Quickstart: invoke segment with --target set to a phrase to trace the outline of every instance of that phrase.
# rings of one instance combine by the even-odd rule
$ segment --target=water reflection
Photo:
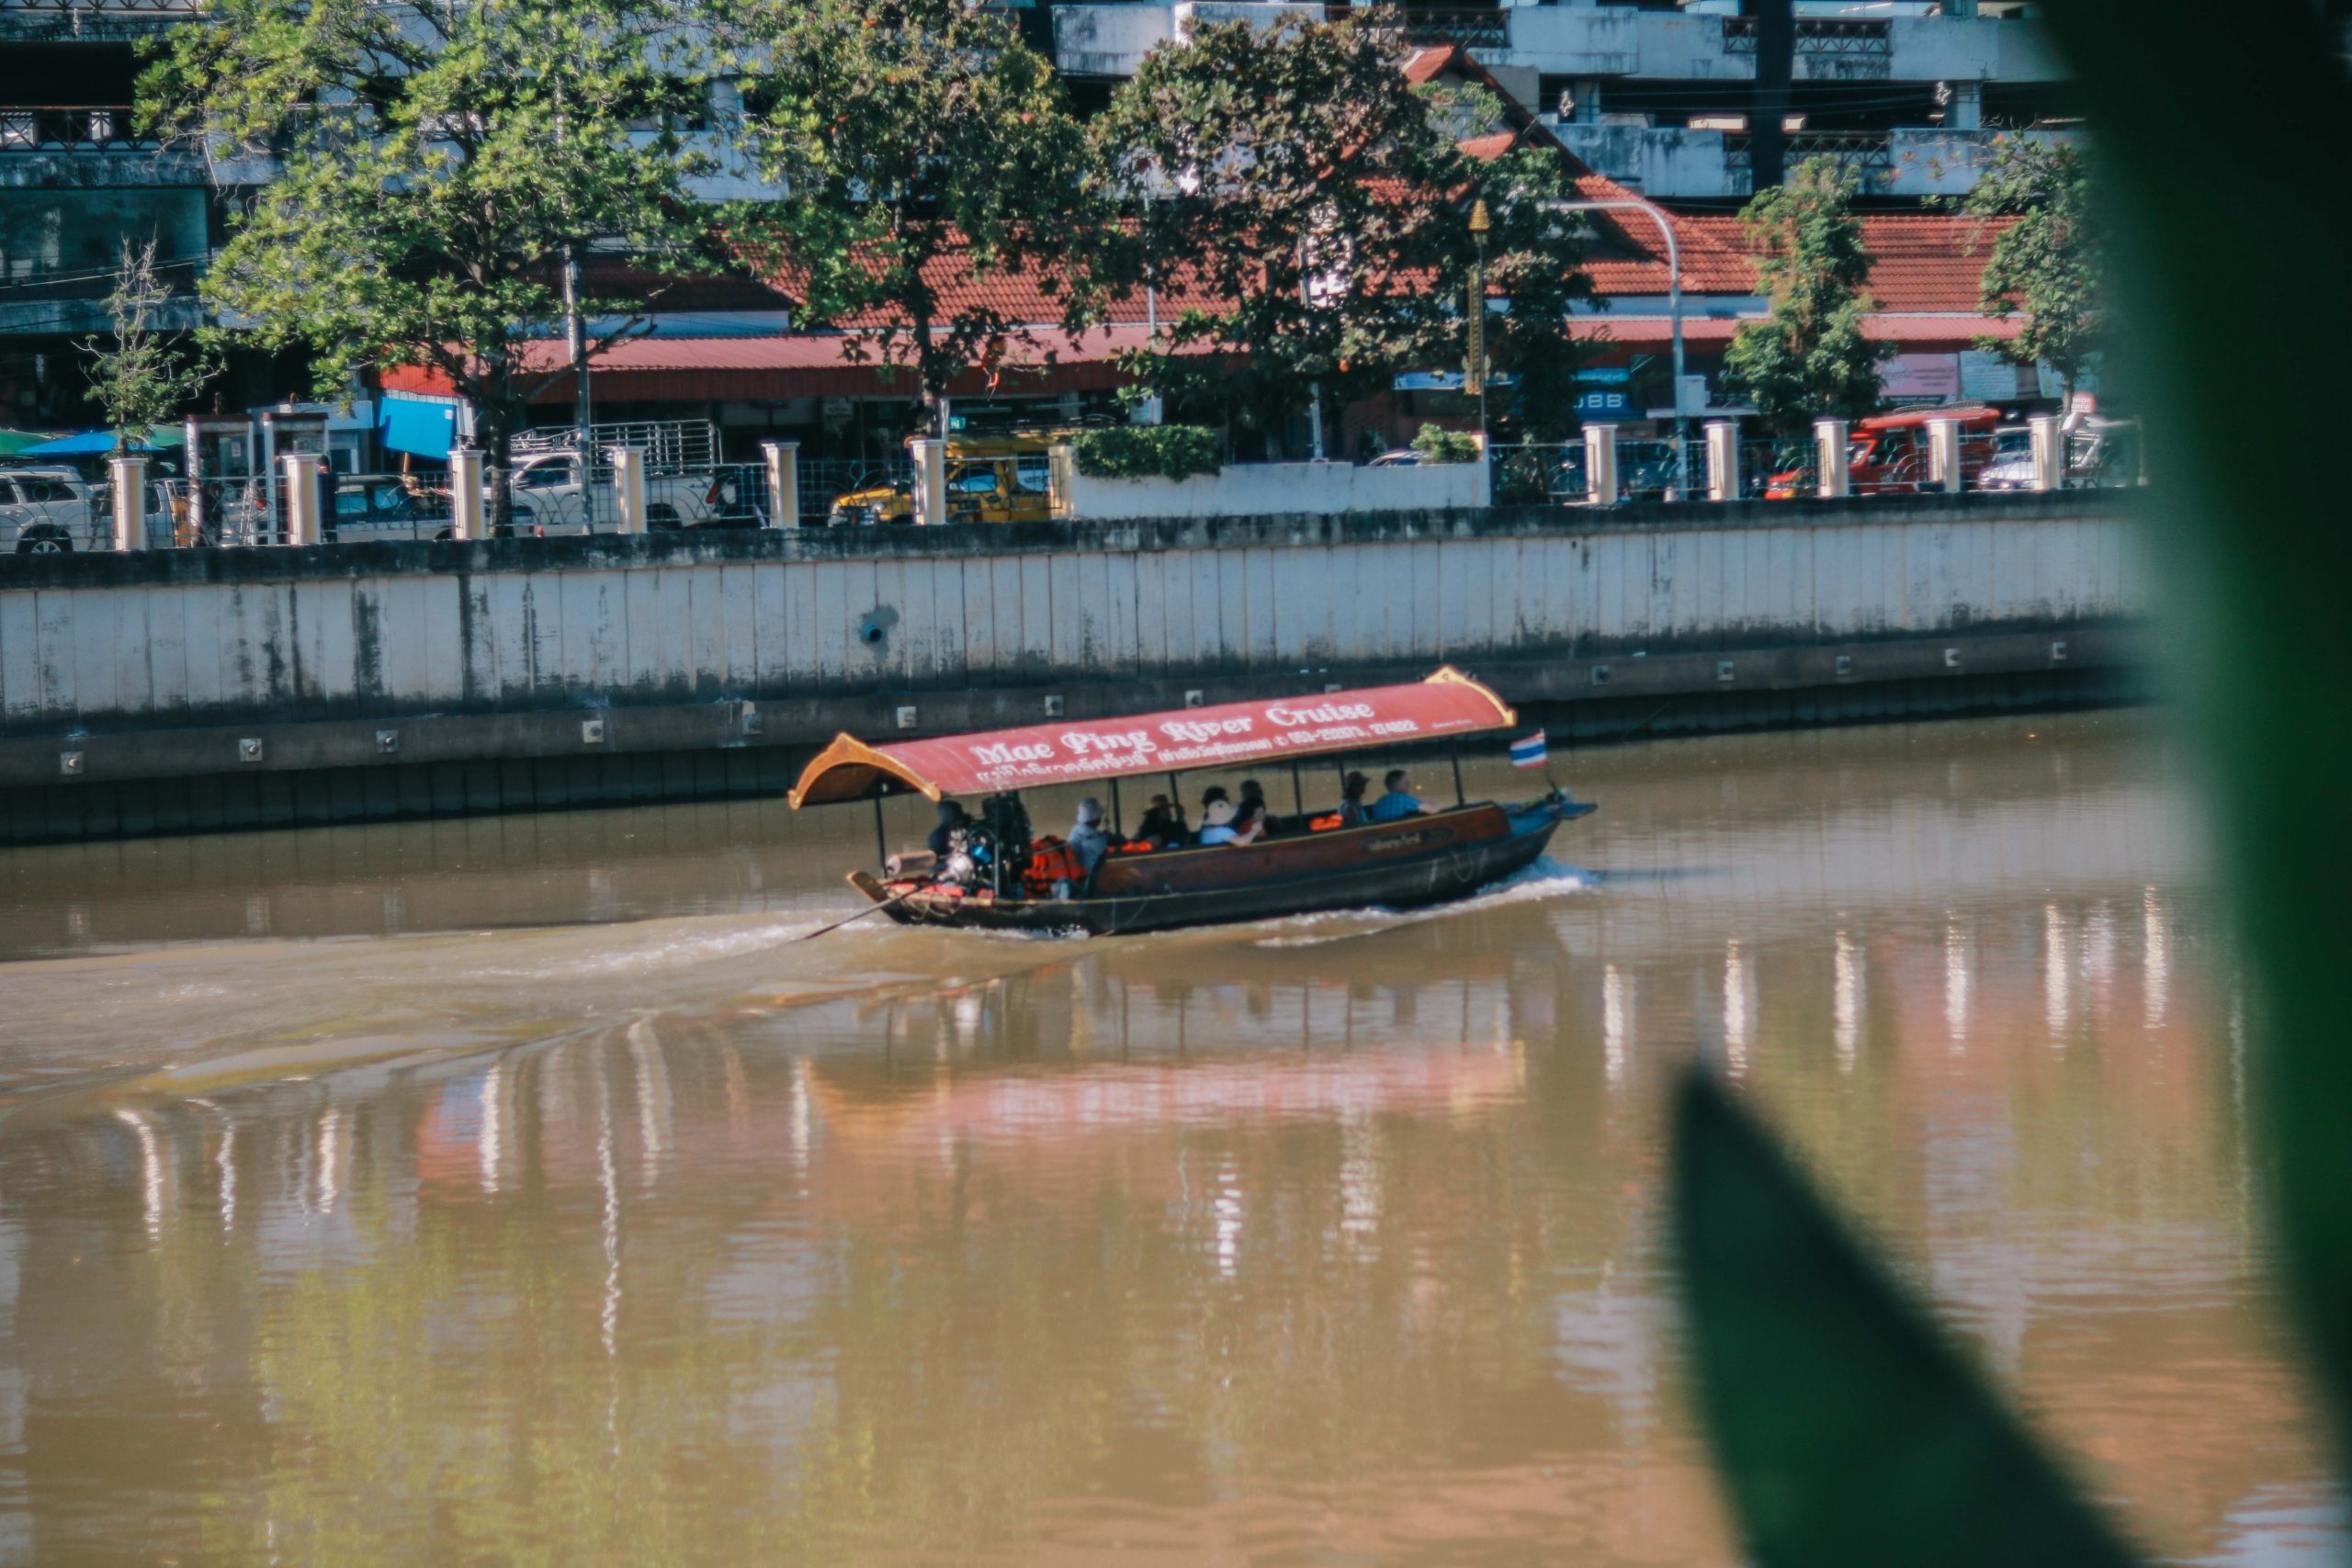
[[[70,986],[117,1011],[206,1009],[215,1033],[75,1073],[62,1042],[9,1063],[19,1099],[0,1168],[0,1556],[827,1561],[1722,1562],[1732,1555],[1673,1371],[1674,1322],[1657,1258],[1660,1089],[1692,1049],[1717,1051],[1994,1365],[2180,1558],[2248,1563],[2342,1537],[2260,1290],[2233,1084],[2237,998],[2219,987],[2162,760],[2132,733],[2040,721],[2035,741],[1981,726],[1607,752],[1619,798],[1563,865],[1462,910],[1352,916],[1112,943],[1005,942],[853,929],[837,946],[778,947],[775,911],[737,908],[630,927],[145,951],[20,965],[26,1017]],[[714,858],[762,866],[759,897],[829,908],[757,840]],[[660,879],[627,858],[596,869],[607,887]]]

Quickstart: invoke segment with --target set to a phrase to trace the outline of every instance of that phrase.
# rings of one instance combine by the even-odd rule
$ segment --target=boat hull
[[[1273,840],[1245,847],[1217,847],[1112,858],[1099,869],[1089,897],[1062,899],[988,899],[894,890],[861,873],[851,880],[899,924],[993,930],[1123,934],[1368,907],[1411,908],[1466,897],[1536,862],[1561,823],[1593,810],[1589,805],[1550,800],[1520,809],[1483,805],[1357,829]]]

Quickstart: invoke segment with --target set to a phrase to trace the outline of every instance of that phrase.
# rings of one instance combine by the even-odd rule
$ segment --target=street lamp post
[[[1477,396],[1481,453],[1487,451],[1489,434],[1487,392],[1486,314],[1486,245],[1491,228],[1490,212],[1484,199],[1475,202],[1467,225],[1477,248],[1467,299],[1468,318],[1466,334],[1465,387]]]
[[[1643,212],[1657,224],[1665,240],[1668,255],[1676,453],[1677,493],[1688,494],[1688,417],[1684,408],[1685,351],[1678,243],[1670,221],[1663,211],[1647,201],[1627,199],[1582,199],[1545,204],[1552,209],[1565,211],[1621,209]]]

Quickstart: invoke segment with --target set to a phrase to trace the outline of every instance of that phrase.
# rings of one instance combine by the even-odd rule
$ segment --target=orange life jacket
[[[1320,831],[1336,829],[1342,826],[1342,818],[1338,813],[1313,818],[1309,823],[1310,831]]]
[[[1082,882],[1086,874],[1084,864],[1076,850],[1065,842],[1052,839],[1041,839],[1033,843],[1031,857],[1023,877],[1024,889],[1037,897],[1050,896],[1057,882],[1067,881],[1074,885]]]

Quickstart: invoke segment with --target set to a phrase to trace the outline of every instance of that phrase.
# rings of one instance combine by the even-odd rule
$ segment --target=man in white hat
[[[1103,810],[1098,799],[1087,796],[1079,803],[1075,823],[1066,841],[1077,852],[1085,870],[1091,874],[1110,846],[1109,835],[1102,825]]]

